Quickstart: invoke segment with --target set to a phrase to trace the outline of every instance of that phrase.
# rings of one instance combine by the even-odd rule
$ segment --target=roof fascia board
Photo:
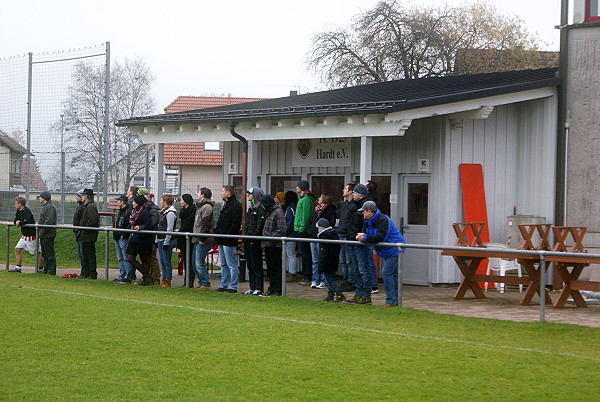
[[[483,108],[515,103],[544,98],[553,96],[556,93],[554,87],[545,87],[536,89],[513,93],[475,99],[427,107],[390,113],[386,115],[386,121],[390,122],[408,118],[412,120],[443,115],[449,115],[482,109]]]

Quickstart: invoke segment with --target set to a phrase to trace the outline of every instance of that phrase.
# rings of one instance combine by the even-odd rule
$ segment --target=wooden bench
[[[118,202],[115,198],[110,198],[108,201],[108,207],[109,211],[107,212],[100,212],[97,214],[101,217],[106,216],[111,218],[112,227],[114,228],[116,225],[116,217],[118,216],[118,212],[117,212],[119,209]]]

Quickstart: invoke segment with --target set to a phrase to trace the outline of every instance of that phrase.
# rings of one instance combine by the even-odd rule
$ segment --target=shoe
[[[318,282],[311,282],[311,287],[312,289],[316,289],[318,284],[316,283]]]
[[[238,292],[237,291],[236,289],[226,289],[225,291],[226,293],[230,293],[234,294]]]
[[[250,289],[248,290],[242,294],[246,295],[252,295],[254,294],[254,290]]]
[[[124,284],[131,283],[132,281],[128,279],[116,279],[115,281],[118,283],[122,283]]]
[[[276,291],[268,290],[265,294],[265,296],[281,296],[282,294],[282,292],[280,291]]]
[[[286,282],[296,282],[297,280],[297,276],[298,275],[294,274],[287,273],[286,276]]]
[[[154,281],[150,278],[143,278],[139,284],[139,286],[150,286],[154,285]]]
[[[252,293],[252,295],[259,296],[263,295],[262,294],[262,291],[260,290],[254,290]]]
[[[388,303],[384,304],[384,307],[396,307],[399,305],[397,304],[386,304]]]
[[[344,293],[336,293],[333,295],[333,299],[332,302],[337,303],[345,302],[346,298],[343,294]]]
[[[315,287],[318,289],[326,289],[327,287],[327,285],[323,282],[322,282]]]
[[[211,290],[211,287],[209,286],[200,286],[196,287],[193,287],[193,289],[198,290],[207,291]]]
[[[346,300],[342,302],[345,304],[359,304],[360,301],[362,301],[362,297],[357,295],[354,296],[354,297],[350,299],[346,299]]]
[[[21,273],[22,271],[21,267],[19,266],[15,266],[15,268],[11,269],[10,268],[8,272],[12,272]]]
[[[227,290],[227,288],[221,288],[221,287],[215,290],[217,292],[226,292]]]
[[[356,304],[372,304],[371,298],[361,298],[361,300],[356,302]]]
[[[374,294],[379,292],[379,288],[377,287],[372,287],[371,292],[371,294]]]
[[[334,294],[328,294],[323,300],[323,301],[328,302],[333,302],[334,300]]]
[[[311,285],[311,282],[307,280],[301,280],[299,283],[298,281],[298,285],[304,286],[308,286]]]
[[[160,285],[161,287],[170,288],[171,286],[171,280],[169,279],[164,279],[162,284]]]

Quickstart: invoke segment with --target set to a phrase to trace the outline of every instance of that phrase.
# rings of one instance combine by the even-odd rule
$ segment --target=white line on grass
[[[303,324],[355,331],[397,336],[411,338],[467,345],[496,349],[501,349],[514,351],[536,353],[554,356],[558,356],[595,361],[600,361],[600,358],[587,356],[583,356],[570,353],[562,353],[526,348],[489,344],[478,342],[422,335],[411,334],[398,332],[347,326],[286,318],[243,313],[209,309],[188,306],[168,304],[139,300],[118,298],[75,292],[62,291],[53,289],[36,288],[27,286],[0,284],[2,286],[38,291],[57,293],[68,295],[81,296],[113,301],[126,302],[149,305],[190,310],[209,313],[240,316],[285,322]]]

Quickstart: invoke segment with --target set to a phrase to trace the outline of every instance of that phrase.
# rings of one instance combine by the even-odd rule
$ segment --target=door
[[[403,233],[406,243],[417,244],[429,244],[429,224],[430,220],[428,206],[428,194],[429,190],[430,176],[426,175],[402,175],[400,180],[401,184],[401,206],[400,221]],[[407,249],[403,257],[403,283],[417,285],[429,285],[429,250],[413,249]]]

